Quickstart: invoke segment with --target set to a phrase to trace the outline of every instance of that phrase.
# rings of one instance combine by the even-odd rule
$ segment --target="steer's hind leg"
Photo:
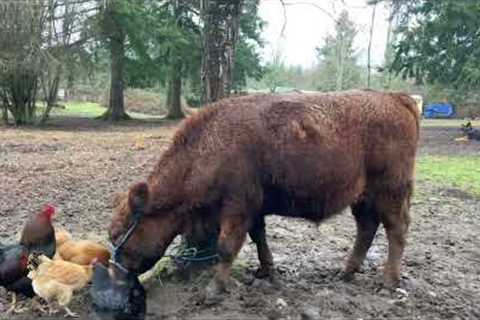
[[[394,287],[399,284],[400,276],[400,267],[406,242],[406,236],[410,220],[409,212],[411,187],[407,187],[408,191],[402,196],[383,195],[376,201],[382,222],[385,228],[388,241],[388,256],[384,270],[384,277],[385,285],[389,287]]]
[[[379,225],[380,219],[375,209],[374,204],[371,198],[366,198],[352,207],[352,212],[356,222],[357,232],[353,250],[346,264],[345,273],[345,279],[352,279],[355,272],[358,272],[372,243]]]
[[[249,231],[249,235],[253,242],[256,244],[258,257],[260,264],[260,268],[255,272],[255,277],[260,278],[268,278],[272,279],[273,275],[273,257],[269,247],[266,239],[265,220],[263,216],[260,216],[255,222],[252,227]]]

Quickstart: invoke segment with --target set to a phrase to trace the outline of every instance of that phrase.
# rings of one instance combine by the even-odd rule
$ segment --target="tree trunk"
[[[171,70],[171,75],[168,83],[167,98],[167,107],[168,111],[167,116],[168,119],[179,119],[184,118],[184,114],[182,110],[181,102],[182,86],[181,70],[181,66],[178,61]]]
[[[6,105],[2,104],[2,121],[5,123],[3,124],[8,124],[8,107]]]
[[[51,110],[57,105],[58,94],[60,79],[61,77],[62,67],[58,66],[55,72],[54,76],[52,80],[50,80],[50,75],[47,70],[47,74],[42,77],[43,90],[45,98],[44,98],[46,105],[45,111],[43,112],[42,117],[40,123],[43,124],[49,119]]]
[[[232,93],[234,85],[234,71],[235,61],[236,45],[238,41],[239,37],[240,25],[240,19],[242,10],[243,0],[239,0],[233,4],[231,15],[229,16],[227,38],[224,49],[225,51],[225,95],[228,96]]]
[[[216,101],[229,94],[232,88],[233,80],[235,45],[238,39],[242,0],[201,0],[201,15],[204,24],[202,38],[203,45],[202,68],[201,78],[202,82],[202,97],[203,103],[208,103]]]
[[[391,5],[389,15],[388,22],[387,37],[384,56],[384,65],[385,63],[384,70],[384,89],[389,89],[391,85],[392,71],[391,73],[390,66],[392,62],[393,49],[392,45],[393,41],[393,27],[395,15],[395,11],[393,5]],[[385,75],[386,72],[386,77]]]
[[[371,84],[371,48],[373,35],[375,19],[376,9],[376,2],[373,7],[372,14],[370,30],[368,47],[367,56],[368,54],[367,61],[367,88],[370,88]]]
[[[223,53],[221,49],[222,43],[222,34],[218,31],[221,17],[218,16],[218,8],[219,4],[211,0],[202,0],[202,17],[204,21],[203,38],[202,74],[202,99],[204,104],[216,101],[224,96],[223,87],[221,82],[222,76],[221,56]]]
[[[67,78],[67,83],[65,93],[65,99],[64,97],[65,102],[67,102],[73,99],[75,94],[74,91],[74,77],[73,72],[71,72],[69,71]]]
[[[19,101],[14,108],[16,109],[14,115],[14,121],[16,126],[19,126],[31,123],[30,118],[30,112],[28,112],[27,108],[28,108],[26,103],[20,102]]]
[[[168,83],[167,98],[167,103],[166,103],[168,112],[166,118],[169,119],[179,119],[184,118],[184,114],[182,110],[181,100],[182,92],[182,61],[178,54],[177,50],[172,50],[171,55],[171,66]],[[176,20],[177,27],[182,28],[180,21],[182,14],[182,10],[179,5],[179,2],[174,2],[174,13]]]
[[[117,121],[131,119],[125,111],[124,102],[124,70],[125,48],[126,35],[121,25],[119,25],[114,16],[116,13],[114,8],[115,4],[112,1],[107,7],[105,14],[107,32],[109,40],[109,45],[111,60],[111,81],[110,88],[108,109],[100,118],[104,120]]]
[[[344,59],[345,53],[345,46],[344,44],[345,40],[346,39],[342,38],[340,39],[340,43],[337,72],[336,79],[336,90],[338,91],[342,90],[343,86],[344,67],[345,63]]]
[[[111,58],[111,80],[108,110],[100,117],[103,119],[113,121],[126,120],[131,119],[125,111],[124,102],[124,83],[123,79],[124,75],[124,36],[122,40],[112,39],[110,44]]]

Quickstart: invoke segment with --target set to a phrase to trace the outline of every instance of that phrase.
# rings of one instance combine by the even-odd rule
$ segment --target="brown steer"
[[[327,94],[258,95],[222,100],[203,110],[186,120],[176,134],[173,143],[163,155],[146,182],[137,183],[129,189],[128,196],[118,207],[110,228],[110,234],[114,244],[124,234],[134,212],[143,214],[138,226],[122,250],[121,261],[126,268],[138,273],[145,272],[161,257],[176,235],[191,233],[194,225],[201,223],[219,231],[218,249],[221,260],[217,267],[216,277],[208,288],[208,292],[220,293],[228,280],[232,262],[241,248],[248,232],[257,246],[260,263],[259,275],[267,275],[271,272],[273,263],[272,255],[266,241],[264,217],[269,214],[303,218],[317,223],[340,212],[350,205],[357,224],[357,234],[353,251],[346,265],[347,276],[357,271],[367,253],[380,222],[385,226],[389,245],[384,277],[387,285],[397,285],[400,275],[400,265],[405,245],[409,219],[410,197],[412,193],[415,157],[419,132],[419,115],[414,100],[405,94],[368,91],[352,91]]]

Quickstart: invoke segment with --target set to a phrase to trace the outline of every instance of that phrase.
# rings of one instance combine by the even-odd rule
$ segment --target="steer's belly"
[[[318,222],[340,212],[344,209],[349,206],[357,200],[363,191],[363,184],[359,181],[356,188],[341,187],[341,185],[325,188],[323,192],[317,192],[313,190],[309,193],[304,191],[301,197],[293,191],[288,191],[283,188],[276,186],[267,188],[264,193],[263,212],[264,215],[274,214],[284,216],[303,218]]]

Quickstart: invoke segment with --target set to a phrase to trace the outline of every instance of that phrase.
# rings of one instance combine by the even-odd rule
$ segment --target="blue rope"
[[[187,265],[191,263],[199,263],[203,262],[212,261],[220,258],[218,253],[202,256],[202,254],[212,251],[208,249],[200,250],[194,247],[186,248],[181,249],[181,244],[176,248],[179,248],[176,254],[169,255],[168,257],[172,258],[175,262],[180,263]],[[208,248],[215,248],[216,237],[212,237],[212,238],[209,242]]]
[[[121,249],[125,243],[126,243],[133,233],[133,232],[139,223],[139,219],[135,219],[130,225],[127,231],[123,237],[118,244],[119,245],[114,246],[113,251],[113,255],[112,253],[113,258],[112,260],[114,261],[116,265],[121,267],[126,270],[123,266],[119,261],[119,254]]]
[[[218,254],[214,254],[212,255],[201,257],[197,257],[179,256],[169,256],[171,257],[177,261],[196,262],[203,262],[216,259],[220,257],[219,256]]]

